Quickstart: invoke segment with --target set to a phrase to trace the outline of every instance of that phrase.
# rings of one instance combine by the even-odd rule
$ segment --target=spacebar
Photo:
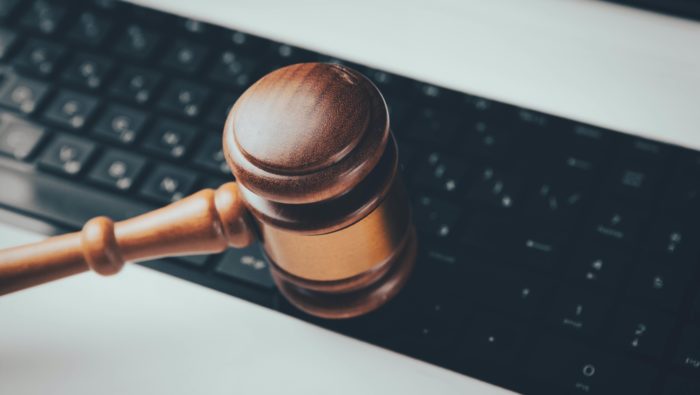
[[[65,226],[77,229],[82,227],[85,222],[93,217],[103,215],[115,220],[120,220],[138,215],[154,208],[148,205],[75,183],[69,180],[38,172],[33,169],[17,169],[9,167],[0,161],[0,205],[13,209]]]

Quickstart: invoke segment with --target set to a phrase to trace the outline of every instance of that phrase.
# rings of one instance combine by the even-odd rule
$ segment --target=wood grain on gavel
[[[91,269],[101,274],[115,274],[127,261],[138,261],[167,256],[219,252],[229,247],[245,247],[258,238],[270,263],[272,276],[281,292],[296,306],[312,314],[330,318],[352,317],[376,309],[396,294],[408,277],[415,260],[416,242],[407,198],[398,175],[398,154],[395,141],[390,131],[386,104],[375,86],[358,72],[339,65],[309,63],[289,66],[270,73],[250,87],[236,102],[227,119],[223,135],[224,153],[237,181],[225,184],[216,190],[204,190],[161,209],[116,224],[104,216],[89,221],[81,232],[51,238],[41,242],[0,251],[0,294],[10,292]]]

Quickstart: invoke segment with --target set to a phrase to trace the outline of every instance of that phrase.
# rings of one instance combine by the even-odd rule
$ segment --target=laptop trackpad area
[[[509,392],[491,385],[342,336],[248,302],[136,265],[128,265],[120,275],[107,278],[88,273],[0,297],[0,392],[10,394],[126,394],[141,393],[194,394],[283,394],[287,393],[378,394],[504,394]],[[0,223],[0,248],[40,240],[44,237]]]

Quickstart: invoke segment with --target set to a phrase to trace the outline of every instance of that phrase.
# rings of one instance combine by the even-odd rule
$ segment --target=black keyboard
[[[385,95],[400,147],[403,175],[409,187],[419,235],[419,257],[416,270],[405,290],[385,307],[370,315],[346,321],[325,321],[309,317],[289,306],[276,290],[258,246],[216,255],[157,260],[144,265],[251,301],[336,331],[504,387],[531,394],[700,394],[700,153],[587,125],[439,87],[254,36],[118,2],[90,2],[0,0],[0,207],[41,219],[65,229],[79,229],[88,218],[104,214],[118,220],[167,204],[203,187],[215,187],[232,178],[220,148],[220,134],[228,108],[248,85],[277,66],[304,61],[344,62],[369,76]]]

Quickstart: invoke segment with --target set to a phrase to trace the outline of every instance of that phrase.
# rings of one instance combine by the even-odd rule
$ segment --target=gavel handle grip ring
[[[234,181],[221,186],[217,190],[205,189],[165,207],[116,223],[105,217],[96,217],[87,222],[81,231],[53,237],[36,243],[0,250],[0,295],[5,294],[92,269],[99,274],[108,275],[117,273],[125,263],[152,259],[167,256],[221,252],[230,246],[242,248],[253,242],[254,236],[248,214]]]

